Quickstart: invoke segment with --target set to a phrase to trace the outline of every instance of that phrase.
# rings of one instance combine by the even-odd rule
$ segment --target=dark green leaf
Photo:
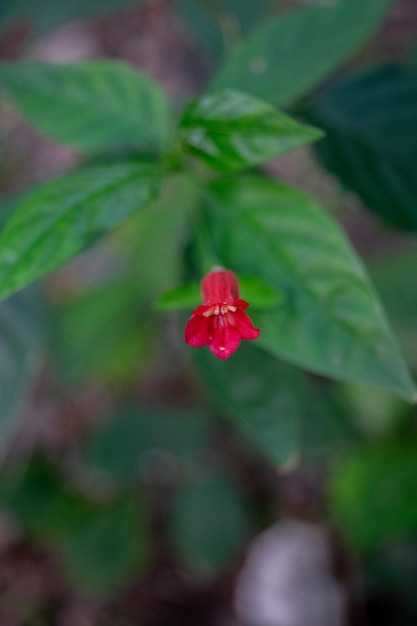
[[[207,473],[182,486],[176,494],[170,529],[173,542],[179,556],[190,570],[211,575],[218,573],[230,563],[244,543],[248,530],[247,513],[239,493],[234,486],[226,477],[219,474]]]
[[[39,355],[43,333],[42,309],[39,299],[39,294],[32,289],[20,293],[0,304],[0,451],[3,450],[14,425],[14,419],[18,414],[19,409],[22,405],[28,385],[32,378]]]
[[[100,504],[91,502],[79,493],[69,488],[53,468],[39,459],[31,462],[24,474],[1,475],[0,492],[2,506],[14,513],[24,531],[55,550],[68,576],[76,588],[99,595],[110,595],[129,580],[131,576],[143,566],[147,557],[145,504],[139,492],[128,492],[114,499]]]
[[[417,179],[415,165],[417,161],[417,82],[414,74],[398,67],[386,66],[344,78],[314,101],[310,116],[327,131],[327,137],[317,147],[317,154],[328,169],[340,178],[344,185],[359,194],[367,207],[385,221],[409,230],[417,230]]]
[[[355,542],[363,548],[376,547],[381,541],[415,536],[417,525],[417,475],[415,470],[417,462],[417,441],[401,442],[361,450],[357,455],[348,458],[340,464],[332,481],[331,492],[331,502],[334,513],[341,526],[346,529]]]
[[[181,17],[194,35],[197,42],[216,58],[221,57],[227,49],[231,41],[252,30],[259,20],[266,12],[269,0],[224,0],[218,0],[212,4],[203,0],[177,0],[177,9]]]
[[[119,163],[114,165],[92,167],[71,173],[63,177],[35,188],[32,192],[27,194],[0,235],[0,299],[18,290],[69,260],[79,252],[96,236],[114,227],[135,211],[148,204],[157,193],[160,181],[160,172],[150,165],[133,163]]]
[[[311,200],[299,191],[263,178],[246,176],[236,180],[221,180],[213,183],[208,198],[208,215],[216,248],[223,253],[222,264],[238,273],[258,275],[285,296],[284,302],[275,311],[253,314],[255,325],[262,330],[258,343],[266,349],[290,362],[310,370],[345,380],[381,385],[410,400],[415,395],[415,388],[403,359],[389,329],[382,308],[359,260],[336,223]]]
[[[27,120],[39,130],[52,138],[84,150],[98,150],[126,145],[142,145],[149,149],[164,147],[170,132],[170,114],[168,102],[162,90],[152,81],[129,66],[115,61],[84,61],[76,64],[51,64],[30,62],[4,63],[0,65],[0,83],[5,87],[7,94]]]
[[[199,410],[178,410],[156,409],[143,406],[138,408],[121,411],[103,426],[91,439],[84,448],[82,458],[86,466],[107,472],[119,481],[128,481],[136,477],[138,472],[154,459],[165,459],[169,461],[186,460],[201,452],[207,442],[211,427],[209,418]]]
[[[211,88],[216,91],[227,88],[235,88],[252,94],[275,104],[286,105],[310,90],[357,50],[378,25],[391,4],[391,0],[374,0],[367,2],[360,0],[339,0],[328,5],[303,8],[285,16],[276,18],[261,26],[232,52],[214,79]]]
[[[417,265],[417,250],[414,244],[412,247],[373,259],[369,263],[369,271],[372,278],[397,332],[403,349],[413,370],[417,372],[417,335],[416,331],[417,309],[417,291],[415,287],[415,269]]]
[[[199,349],[194,355],[197,368],[209,394],[216,402],[223,413],[232,422],[236,429],[270,461],[279,466],[323,454],[336,454],[342,445],[352,440],[353,431],[348,425],[345,414],[334,400],[334,393],[326,386],[321,393],[320,388],[308,382],[302,372],[281,362],[248,342],[243,342],[237,354],[226,361],[216,360],[208,350]]]
[[[323,134],[319,130],[299,123],[270,105],[248,95],[235,91],[227,90],[219,93],[206,95],[195,101],[188,107],[180,123],[181,133],[183,140],[190,151],[198,156],[210,166],[221,171],[235,171],[264,163],[279,155],[321,138]]]

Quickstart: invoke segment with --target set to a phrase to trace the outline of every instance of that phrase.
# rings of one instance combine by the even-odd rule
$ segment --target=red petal
[[[209,305],[233,300],[239,298],[239,290],[237,277],[234,273],[228,270],[218,269],[207,274],[203,279],[201,283],[201,287],[204,304]]]
[[[242,338],[248,340],[252,340],[258,338],[260,334],[260,330],[254,327],[252,321],[248,315],[242,310],[238,309],[233,315],[236,326]]]
[[[248,308],[249,307],[249,303],[241,299],[237,299],[232,302],[232,305],[244,310]]]
[[[200,315],[193,315],[187,323],[185,330],[185,342],[194,347],[201,347],[209,344],[212,339],[212,324],[211,319]]]
[[[213,339],[209,345],[210,349],[214,355],[221,359],[226,359],[229,357],[236,351],[240,344],[241,338],[241,334],[237,328],[218,324],[214,331],[214,335]]]

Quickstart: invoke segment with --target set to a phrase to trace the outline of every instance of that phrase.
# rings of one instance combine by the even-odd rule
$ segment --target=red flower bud
[[[194,347],[201,347],[207,345],[215,356],[222,359],[226,359],[234,353],[239,346],[241,339],[252,340],[258,338],[260,333],[259,329],[254,328],[252,321],[244,311],[250,305],[245,301],[239,298],[239,287],[236,275],[231,271],[220,269],[215,269],[204,277],[201,283],[201,288],[204,304],[199,306],[192,312],[192,316],[185,327],[185,342]]]

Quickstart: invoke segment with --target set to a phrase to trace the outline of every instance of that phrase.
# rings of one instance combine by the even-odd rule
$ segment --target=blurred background
[[[158,230],[146,211],[35,288],[27,289],[0,304],[0,626],[415,626],[417,622],[417,450],[416,409],[381,389],[329,382],[278,362],[251,345],[241,346],[237,361],[218,368],[206,350],[193,354],[182,343],[183,316],[154,312],[151,302],[167,288],[181,282],[182,263],[172,264],[172,251],[187,240],[180,209],[193,201],[187,185],[175,184],[151,210],[161,212]],[[413,373],[417,376],[417,246],[414,234],[417,218],[417,1],[397,0],[377,34],[310,101],[296,105],[329,134],[314,152],[302,150],[274,161],[267,169],[281,179],[307,190],[341,221],[372,275]],[[177,110],[201,91],[228,51],[268,17],[313,4],[315,0],[0,0],[0,59],[70,62],[88,58],[120,58],[152,76],[165,89]],[[32,185],[78,164],[80,156],[36,134],[5,101],[0,104],[0,218],[3,222],[14,206],[10,198]],[[326,113],[329,103],[343,113],[341,125],[333,127]],[[275,460],[287,449],[289,461],[282,468]],[[364,111],[365,98],[377,99],[378,106]],[[354,134],[360,115],[364,133]],[[414,210],[412,221],[401,217]]]

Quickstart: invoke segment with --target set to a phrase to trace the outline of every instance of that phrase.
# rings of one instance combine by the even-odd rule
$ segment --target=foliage
[[[153,80],[122,62],[99,60],[59,65],[22,61],[0,64],[0,85],[6,101],[40,134],[74,149],[80,166],[52,180],[42,182],[7,204],[0,234],[0,445],[3,450],[18,422],[22,398],[32,379],[46,320],[48,324],[47,367],[64,400],[90,386],[103,392],[106,417],[58,468],[39,456],[29,460],[26,473],[10,468],[0,474],[1,506],[16,517],[24,534],[55,552],[71,584],[97,596],[111,596],[146,569],[153,548],[152,505],[161,498],[166,532],[178,568],[207,577],[218,576],[237,560],[257,516],[236,458],[276,469],[314,462],[330,471],[329,500],[333,518],[357,547],[370,555],[381,544],[409,541],[417,524],[415,505],[415,440],[409,404],[415,397],[417,302],[409,271],[417,262],[414,249],[371,261],[367,270],[325,202],[279,180],[267,166],[272,159],[311,145],[323,166],[385,224],[415,232],[417,191],[414,171],[417,141],[415,72],[400,65],[379,65],[334,76],[374,31],[390,7],[389,0],[341,0],[286,12],[272,10],[272,2],[217,1],[178,0],[175,6],[218,65],[206,89],[180,111]],[[200,302],[199,281],[217,264],[235,272],[261,337],[222,363],[205,349],[192,351],[181,344],[185,317],[170,310],[195,308]],[[124,0],[83,3],[41,1],[45,10],[34,13],[32,3],[23,0],[0,7],[0,27],[29,16],[39,33],[66,21],[135,3]],[[57,270],[41,297],[36,281]],[[387,320],[385,306],[401,342],[399,347]],[[171,375],[176,383],[175,392],[163,386]],[[88,273],[97,260],[101,271]]]

